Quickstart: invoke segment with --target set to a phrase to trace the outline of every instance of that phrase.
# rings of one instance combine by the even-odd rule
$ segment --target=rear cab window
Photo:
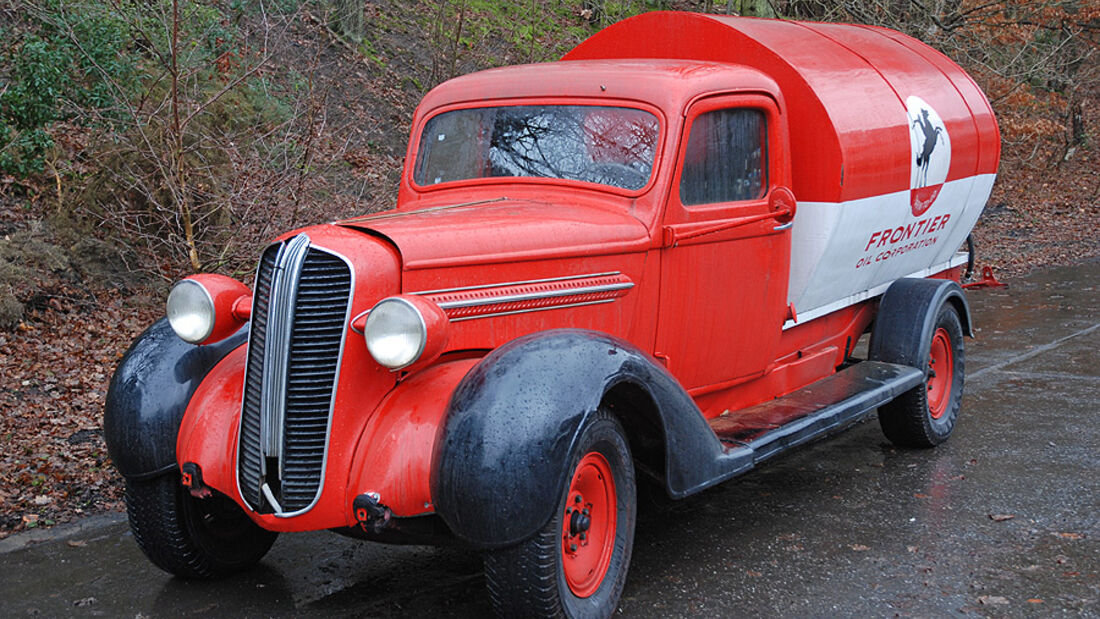
[[[709,111],[697,116],[691,126],[688,140],[684,153],[679,188],[680,201],[686,207],[709,204],[759,199],[766,194],[768,186],[768,167],[767,118],[763,110],[752,108],[726,108]]]

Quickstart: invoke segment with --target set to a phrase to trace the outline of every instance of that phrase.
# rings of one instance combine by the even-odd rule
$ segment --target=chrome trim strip
[[[347,338],[347,330],[343,329],[341,336],[341,341],[338,351],[336,371],[333,380],[333,387],[329,405],[328,422],[326,429],[325,442],[320,479],[317,492],[312,502],[302,509],[292,512],[283,512],[277,509],[273,516],[280,518],[287,518],[297,516],[310,511],[318,502],[324,490],[327,468],[327,463],[332,434],[332,430],[336,397],[340,383],[340,377]],[[347,304],[345,311],[345,325],[349,320],[356,288],[356,273],[352,262],[345,256],[329,249],[311,245],[313,249],[323,252],[340,259],[347,265],[350,275],[350,280]]]
[[[406,294],[419,295],[427,295],[440,294],[506,287],[548,283],[622,275],[620,271],[608,272],[541,279],[478,285],[463,287],[414,292]]]
[[[268,476],[266,452],[267,434],[271,431],[269,418],[270,412],[269,401],[272,397],[270,392],[275,388],[271,385],[272,367],[273,363],[272,358],[273,349],[278,347],[279,335],[272,330],[273,318],[276,314],[280,289],[282,266],[285,257],[287,242],[280,244],[271,271],[267,310],[267,328],[265,332],[265,343],[260,382],[260,408],[259,413],[260,435],[260,460],[261,480]],[[261,495],[263,490],[263,484],[261,484]]]
[[[354,325],[359,319],[368,315],[372,311],[373,307],[361,312],[355,316],[349,319],[348,323],[348,328],[355,333],[361,336],[365,336],[365,332],[357,329]]]
[[[456,204],[446,205],[416,210],[384,213],[375,215],[369,215],[361,216],[345,220],[339,220],[331,223],[339,225],[352,225],[366,222],[389,219],[420,214],[427,214],[464,207],[508,201],[508,197],[500,197],[498,198],[488,199]]]
[[[451,318],[450,322],[458,322],[493,317],[534,312],[593,305],[612,303],[617,299],[604,299],[602,300],[573,303],[553,306],[496,312],[456,318]]]
[[[260,459],[261,480],[268,476],[265,446],[269,423],[266,418],[270,414],[268,405],[269,391],[273,388],[270,381],[272,375],[271,360],[274,342],[276,349],[279,337],[277,333],[273,333],[272,327],[278,304],[279,286],[281,279],[282,267],[286,252],[287,242],[281,242],[274,260],[270,276],[267,311],[267,328],[264,335],[265,339],[264,353],[261,366],[259,417],[260,431],[260,443],[259,447]],[[261,483],[261,495],[263,490]]]
[[[277,257],[273,272],[272,290],[269,303],[267,339],[265,344],[264,368],[261,386],[261,407],[260,411],[261,451],[263,456],[279,459],[279,478],[283,476],[282,448],[285,413],[287,370],[290,352],[290,343],[300,271],[311,241],[307,235],[301,233],[284,245]]]
[[[268,483],[264,482],[261,486],[261,492],[266,499],[274,508],[276,513],[281,512],[282,508],[274,496],[274,495],[270,488]]]
[[[629,289],[634,287],[634,282],[622,282],[622,283],[598,285],[528,293],[452,301],[439,302],[438,305],[445,310],[518,302],[610,292]]]

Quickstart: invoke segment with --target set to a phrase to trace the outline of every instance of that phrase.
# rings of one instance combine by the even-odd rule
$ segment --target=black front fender
[[[484,548],[502,547],[525,540],[549,522],[566,481],[568,458],[585,419],[598,409],[605,395],[616,386],[626,381],[645,391],[657,408],[666,452],[666,485],[671,496],[682,497],[731,477],[752,464],[730,459],[690,397],[661,365],[625,341],[600,333],[578,330],[554,330],[520,338],[494,351],[471,370],[454,391],[433,459],[431,490],[436,510],[454,533],[469,543]],[[622,421],[629,425],[629,410]]]
[[[231,351],[244,343],[247,337],[247,325],[226,340],[203,346],[191,345],[180,339],[171,328],[166,318],[161,318],[136,339],[119,364],[109,386],[104,413],[104,436],[111,459],[122,475],[131,479],[147,479],[176,468],[176,441],[182,418],[191,397],[206,374]]]

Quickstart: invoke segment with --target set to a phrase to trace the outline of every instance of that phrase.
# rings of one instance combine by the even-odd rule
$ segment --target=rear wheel
[[[194,579],[214,579],[254,565],[265,555],[277,537],[277,533],[265,530],[252,522],[240,507],[226,496],[216,493],[205,499],[194,498],[182,485],[178,474],[173,473],[142,481],[127,480],[125,498],[130,526],[137,542],[148,558],[161,569],[180,577]]]
[[[636,492],[633,465],[622,427],[610,412],[600,410],[585,424],[570,460],[570,474],[553,517],[535,536],[516,546],[488,553],[486,557],[486,575],[490,596],[497,614],[508,617],[608,617],[615,611],[624,586],[631,554],[634,533]]]
[[[943,442],[949,437],[956,423],[963,393],[965,361],[962,327],[957,311],[951,304],[945,304],[938,312],[929,345],[929,354],[925,362],[926,379],[924,383],[903,394],[888,404],[880,407],[878,415],[882,429],[887,438],[897,445],[911,447],[931,447]]]

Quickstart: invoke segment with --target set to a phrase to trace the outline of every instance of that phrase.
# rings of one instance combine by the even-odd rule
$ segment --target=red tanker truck
[[[931,447],[949,438],[959,414],[964,375],[964,336],[973,334],[968,304],[958,281],[968,254],[959,252],[990,194],[999,158],[999,133],[987,98],[956,64],[919,41],[883,28],[656,12],[614,24],[579,45],[558,62],[489,70],[453,79],[430,91],[416,111],[396,209],[288,232],[262,251],[252,287],[220,275],[198,274],[176,283],[167,300],[167,315],[138,338],[117,369],[106,402],[105,434],[113,461],[125,479],[127,508],[135,538],[152,563],[183,578],[215,578],[258,562],[280,533],[321,529],[381,542],[460,544],[484,552],[490,598],[501,615],[605,617],[616,608],[627,574],[634,534],[636,476],[646,474],[679,499],[734,477],[789,449],[843,428],[875,410],[887,438],[904,447]],[[870,345],[859,359],[856,344],[867,335]]]

